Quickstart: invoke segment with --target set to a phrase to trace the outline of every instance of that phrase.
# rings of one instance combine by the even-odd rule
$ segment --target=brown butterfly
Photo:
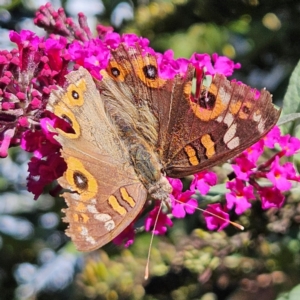
[[[64,89],[57,90],[52,93],[49,102],[48,109],[71,124],[74,132],[68,133],[56,128],[57,139],[62,146],[62,154],[67,164],[67,170],[59,180],[60,185],[72,191],[63,194],[68,206],[64,220],[69,223],[67,233],[80,251],[89,251],[98,248],[109,242],[123,231],[141,212],[147,197],[167,202],[172,189],[166,177],[181,177],[198,172],[233,157],[259,140],[275,125],[280,113],[271,103],[271,94],[263,89],[257,98],[256,91],[246,85],[228,81],[223,75],[215,75],[209,87],[202,86],[198,99],[191,96],[192,79],[195,71],[193,66],[189,66],[185,76],[176,76],[172,79],[163,79],[158,76],[158,67],[156,57],[150,54],[141,54],[139,47],[121,45],[112,51],[108,67],[101,73],[104,79],[95,82],[89,72],[82,67],[66,76],[68,84]]]

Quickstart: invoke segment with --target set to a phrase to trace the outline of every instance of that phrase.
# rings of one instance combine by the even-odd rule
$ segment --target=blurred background
[[[143,278],[150,238],[150,233],[139,233],[133,246],[128,249],[120,248],[112,244],[92,253],[78,253],[64,233],[65,225],[61,220],[61,210],[65,205],[62,198],[55,199],[47,194],[34,201],[32,195],[26,191],[28,154],[11,148],[10,157],[0,160],[0,300],[15,299],[199,299],[206,300],[227,299],[236,300],[267,299],[300,299],[300,219],[300,188],[294,187],[287,197],[286,205],[280,210],[272,209],[266,212],[261,210],[259,202],[238,220],[247,228],[243,233],[231,227],[222,232],[208,232],[200,214],[196,213],[182,220],[176,220],[166,236],[154,238],[150,267],[150,279],[145,282]],[[147,0],[131,1],[109,0],[73,0],[63,1],[55,0],[51,3],[56,9],[63,6],[69,16],[76,18],[78,12],[84,12],[92,29],[99,23],[113,26],[117,32],[135,33],[150,39],[152,47],[157,51],[163,52],[172,47],[176,57],[190,57],[193,52],[225,55],[242,64],[242,68],[234,73],[233,77],[257,88],[265,87],[273,93],[275,103],[280,106],[292,71],[300,58],[300,0]],[[11,49],[15,46],[10,43],[8,36],[9,30],[29,29],[43,36],[45,32],[33,25],[34,14],[38,7],[47,2],[40,0],[0,0],[0,49]]]

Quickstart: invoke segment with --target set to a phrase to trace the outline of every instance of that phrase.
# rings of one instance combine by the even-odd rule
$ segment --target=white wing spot
[[[231,97],[230,93],[226,92],[224,88],[222,86],[219,91],[219,95],[222,100],[222,102],[225,106],[228,105],[229,101],[230,101]]]
[[[233,149],[239,146],[240,142],[239,144],[239,137],[237,137],[233,138],[228,144],[227,142],[227,146],[229,149]]]
[[[98,213],[98,211],[95,206],[96,205],[87,205],[87,208],[90,213],[95,213],[93,214]]]
[[[256,122],[259,122],[261,118],[261,114],[254,113],[252,117],[252,120]]]
[[[110,220],[111,220],[111,216],[107,214],[104,214],[98,213],[94,215],[94,218],[102,222],[106,222]]]
[[[228,112],[227,111],[224,118],[224,113],[219,116],[217,116],[219,117],[215,120],[220,123],[223,122],[229,127],[233,122],[234,120],[234,118],[232,114]]]
[[[82,236],[86,236],[88,233],[88,229],[85,227],[83,226],[81,227],[82,231],[81,229],[81,234]]]
[[[261,120],[258,124],[257,129],[258,127],[258,129],[261,134],[265,132],[265,121]]]
[[[80,200],[80,195],[76,193],[69,193],[69,195],[70,195],[72,199],[76,200]]]
[[[230,126],[225,134],[223,140],[225,144],[226,142],[226,144],[231,140],[233,139],[236,133],[237,125],[236,123]]]
[[[85,236],[85,240],[90,243],[92,244],[96,244],[96,242],[93,237],[89,236],[88,233],[88,229],[86,227],[82,226],[81,234],[84,238]]]
[[[233,124],[234,119],[233,115],[231,113],[227,113],[223,121],[224,121],[224,122],[228,127],[231,126],[232,122]]]
[[[105,228],[109,231],[113,230],[115,227],[115,222],[112,220],[105,222],[104,227],[105,225]]]
[[[93,214],[94,219],[104,223],[104,226],[108,232],[114,229],[115,227],[115,222],[114,222],[109,214],[99,213],[95,205],[88,205],[87,208],[89,212]],[[95,243],[94,239],[88,236],[87,237],[88,233],[87,228],[83,227],[82,230],[82,235],[86,236],[86,240],[93,244]]]
[[[96,241],[94,240],[95,239],[90,236],[87,236],[86,239],[86,241],[94,245],[95,243],[96,245]]]

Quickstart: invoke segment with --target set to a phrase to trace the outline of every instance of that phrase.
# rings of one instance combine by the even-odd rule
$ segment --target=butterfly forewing
[[[72,239],[78,249],[82,251],[87,251],[99,248],[110,241],[124,230],[136,217],[141,211],[146,199],[147,193],[145,188],[138,178],[132,166],[129,162],[129,154],[118,134],[117,130],[113,125],[106,113],[103,102],[90,74],[82,67],[78,71],[72,72],[67,76],[68,82],[67,88],[52,93],[49,103],[48,109],[52,111],[58,116],[68,121],[74,131],[70,133],[57,129],[58,136],[56,138],[62,146],[62,155],[67,165],[67,169],[62,178],[58,179],[63,188],[72,190],[63,194],[68,206],[65,210],[65,221],[69,223],[69,227],[66,232]]]
[[[264,90],[259,92],[243,84],[228,81],[225,76],[219,74],[215,75],[209,87],[201,86],[200,98],[194,99],[191,94],[191,84],[194,73],[194,67],[189,65],[185,74],[181,76],[177,75],[172,79],[163,79],[159,77],[158,64],[155,56],[150,53],[142,53],[139,46],[127,47],[122,44],[112,52],[112,56],[103,79],[99,84],[105,94],[117,89],[118,98],[123,97],[133,104],[137,108],[134,120],[137,124],[136,129],[142,137],[152,145],[159,156],[165,172],[171,177],[180,177],[192,174],[224,161],[238,154],[256,142],[262,137],[275,125],[280,113],[273,105],[270,93]],[[153,128],[155,133],[151,135],[149,128]],[[155,116],[154,120],[148,116]]]
[[[218,74],[214,76],[211,86],[208,90],[203,86],[201,94],[202,99],[192,100],[190,94],[185,94],[178,108],[171,107],[171,116],[179,110],[185,116],[177,118],[178,122],[173,122],[174,126],[169,126],[168,137],[169,144],[164,147],[163,159],[167,164],[165,169],[168,176],[173,177],[181,177],[195,173],[213,166],[235,156],[262,138],[276,123],[281,112],[275,108],[272,103],[272,98],[269,92],[265,90],[258,92],[243,84],[228,81],[223,75]]]

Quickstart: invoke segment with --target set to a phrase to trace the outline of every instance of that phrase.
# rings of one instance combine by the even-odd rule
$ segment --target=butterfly
[[[265,90],[257,91],[246,85],[227,80],[225,76],[216,73],[208,86],[200,82],[197,87],[199,92],[194,96],[191,88],[196,68],[189,64],[184,75],[179,74],[170,79],[159,76],[159,68],[156,56],[152,53],[144,53],[139,46],[129,46],[121,43],[117,48],[111,51],[108,66],[101,72],[102,80],[95,80],[85,68],[81,67],[66,76],[67,82],[66,86],[52,92],[47,109],[70,124],[73,132],[66,132],[60,129],[53,129],[57,134],[56,138],[62,147],[61,153],[67,165],[67,169],[59,181],[62,187],[70,190],[63,193],[68,208],[64,210],[66,215],[64,221],[70,224],[66,232],[80,251],[90,251],[105,245],[121,233],[141,212],[147,198],[168,202],[172,188],[166,177],[179,178],[196,173],[232,158],[262,138],[276,123],[281,112],[273,106],[271,94]]]

